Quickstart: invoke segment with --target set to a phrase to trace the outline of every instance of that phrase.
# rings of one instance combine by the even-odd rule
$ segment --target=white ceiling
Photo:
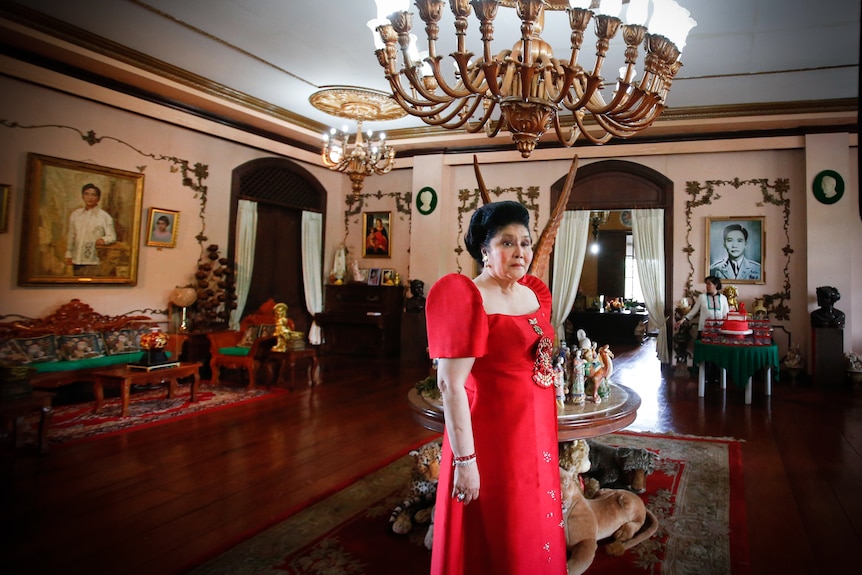
[[[280,107],[314,123],[341,127],[344,121],[312,108],[308,96],[326,85],[352,85],[387,91],[388,85],[374,54],[372,36],[365,23],[376,15],[375,0],[19,0],[21,4],[179,68],[210,79],[240,93]],[[682,57],[684,65],[672,88],[667,104],[673,108],[859,98],[860,1],[852,0],[679,0],[699,23],[690,35]],[[569,30],[563,13],[548,12],[544,35],[559,56],[569,50]],[[495,49],[510,48],[520,34],[513,9],[501,8],[495,26]],[[452,18],[447,6],[441,28],[440,54],[448,54],[453,45]],[[421,121],[410,118],[366,125],[369,129],[388,131],[422,125]],[[468,36],[475,52],[481,52],[476,19],[471,15]],[[585,45],[580,63],[592,67],[593,51]],[[611,61],[605,67],[605,76],[615,77],[619,63]],[[417,14],[414,18],[414,32],[424,39],[424,27]]]

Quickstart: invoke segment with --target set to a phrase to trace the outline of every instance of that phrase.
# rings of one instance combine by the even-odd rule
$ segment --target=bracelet
[[[453,457],[453,467],[462,467],[470,465],[476,461],[476,456],[475,452],[472,454],[467,456],[459,457]]]

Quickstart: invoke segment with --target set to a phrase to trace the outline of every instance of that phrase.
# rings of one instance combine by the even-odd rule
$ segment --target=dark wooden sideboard
[[[591,340],[599,345],[612,344],[642,344],[646,335],[646,324],[648,317],[647,312],[602,312],[590,311],[578,312],[572,311],[567,319],[572,328],[571,332],[567,329],[566,337],[568,345],[577,347],[577,330],[583,329]]]
[[[400,345],[401,322],[404,294],[404,288],[400,286],[374,286],[358,283],[352,283],[341,285],[325,285],[324,311],[316,315],[316,320],[323,331],[324,342],[322,347],[323,353],[336,353],[356,355],[387,356],[399,355]]]

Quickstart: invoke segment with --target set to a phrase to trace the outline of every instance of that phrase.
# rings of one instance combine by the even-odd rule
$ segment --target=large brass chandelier
[[[613,137],[628,138],[649,126],[662,114],[672,81],[682,64],[679,59],[688,31],[697,23],[673,0],[448,0],[454,19],[457,48],[450,54],[453,64],[445,67],[438,51],[439,25],[445,0],[414,0],[427,35],[427,52],[419,53],[412,33],[412,13],[407,10],[409,0],[377,0],[378,18],[368,23],[376,32],[377,58],[391,87],[393,97],[403,109],[432,126],[477,132],[483,129],[492,138],[502,130],[509,131],[523,157],[529,157],[542,135],[553,128],[560,143],[570,147],[582,135],[597,145]],[[564,59],[557,59],[549,43],[542,39],[546,11],[566,11],[572,47]],[[520,20],[520,38],[511,49],[495,52],[492,46],[495,19],[500,6],[515,9]],[[612,41],[621,28],[624,45],[624,65],[612,86],[601,75]],[[592,68],[584,68],[578,61],[589,23],[594,22],[596,58]],[[466,43],[471,6],[478,20],[482,47],[480,55],[470,51]],[[638,64],[639,46],[644,45],[643,63]],[[626,24],[619,16],[626,3]],[[402,55],[400,70],[397,55],[399,47]]]
[[[339,133],[333,128],[329,134],[324,134],[324,144],[321,155],[323,163],[332,170],[343,172],[350,177],[354,197],[358,197],[363,187],[365,177],[376,174],[381,175],[388,173],[393,168],[395,161],[395,149],[386,142],[384,133],[374,134],[370,131],[364,136],[362,130],[363,121],[375,121],[396,119],[405,116],[406,112],[394,102],[391,96],[382,92],[362,88],[346,86],[333,86],[321,90],[310,96],[310,102],[318,109],[335,116],[354,120],[357,125],[357,131],[352,145],[349,141],[350,137],[347,126]]]

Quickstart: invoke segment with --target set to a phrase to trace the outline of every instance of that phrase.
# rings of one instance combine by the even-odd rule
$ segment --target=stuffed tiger
[[[407,534],[413,526],[414,513],[418,522],[428,522],[430,515],[428,508],[435,502],[441,459],[441,441],[432,441],[409,453],[414,459],[414,466],[411,472],[411,477],[407,496],[392,512],[390,518],[393,532],[400,534]],[[423,509],[416,510],[421,505]]]

